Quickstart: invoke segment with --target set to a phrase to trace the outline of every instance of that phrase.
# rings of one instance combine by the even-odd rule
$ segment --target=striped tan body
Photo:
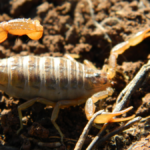
[[[107,79],[101,81],[105,84],[100,86],[99,80],[97,82],[97,75],[99,79],[99,77],[100,71],[91,69],[87,67],[80,63],[63,58],[44,57],[30,56],[26,56],[24,57],[12,57],[5,59],[0,60],[0,89],[4,91],[9,95],[15,97],[22,98],[27,100],[33,98],[40,97],[48,99],[52,101],[66,100],[70,100],[75,99],[82,97],[87,98],[96,92],[102,90],[106,87],[108,87]]]

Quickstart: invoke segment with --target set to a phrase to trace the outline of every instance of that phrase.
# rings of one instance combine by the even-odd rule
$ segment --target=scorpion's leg
[[[43,98],[36,98],[29,100],[26,102],[18,106],[18,111],[20,122],[20,127],[18,131],[17,130],[17,134],[23,129],[22,116],[22,110],[24,110],[31,106],[36,102],[39,102],[47,105],[54,106],[55,104],[55,103]]]
[[[63,57],[68,59],[72,61],[77,61],[74,59],[78,59],[80,56],[77,54],[64,54],[64,56]]]
[[[103,99],[111,95],[112,95],[113,91],[113,89],[111,88],[107,88],[106,91],[99,92],[95,94],[90,98],[86,101],[85,109],[85,113],[88,120],[90,120],[92,117],[95,111],[96,106],[93,104],[96,103],[99,99]],[[135,117],[135,115],[125,118],[112,118],[114,117],[125,113],[132,109],[130,106],[129,108],[123,111],[118,112],[114,113],[106,113],[101,115],[97,117],[96,118],[94,121],[94,123],[102,123],[115,122],[126,121],[131,119]]]
[[[20,128],[17,132],[18,134],[23,127],[22,120],[22,110],[23,110],[31,106],[36,102],[42,103],[46,105],[49,105],[54,107],[51,118],[51,120],[55,128],[56,128],[59,133],[61,137],[61,141],[63,141],[63,134],[60,129],[58,125],[55,123],[57,122],[55,122],[58,116],[58,115],[60,108],[63,108],[71,106],[79,105],[85,102],[85,99],[84,98],[72,100],[71,101],[69,100],[63,100],[56,103],[53,102],[48,100],[49,99],[40,98],[36,98],[32,99],[24,103],[19,106],[18,105],[18,110],[20,122]]]
[[[83,62],[86,66],[93,69],[97,69],[94,64],[90,61],[85,59]]]
[[[6,40],[8,35],[7,31],[5,30],[4,29],[1,25],[0,23],[0,43]]]
[[[83,100],[82,98],[80,99],[68,100],[64,100],[57,102],[54,108],[52,113],[51,120],[53,124],[58,131],[61,137],[61,141],[63,141],[63,134],[60,129],[56,122],[55,122],[58,116],[58,115],[60,108],[65,108],[66,107],[79,105],[85,102],[86,101],[83,97]]]
[[[119,55],[126,51],[130,46],[134,46],[138,44],[144,40],[146,38],[150,36],[150,28],[146,29],[148,30],[141,31],[136,34],[128,40],[117,45],[111,50],[109,60],[109,64],[108,66],[106,65],[105,64],[103,70],[106,71],[104,70],[108,70],[107,75],[108,78],[111,79],[115,76],[116,72],[116,68],[118,55]]]
[[[76,61],[75,59],[76,57],[76,59],[80,57],[79,55],[75,54],[65,54],[64,57],[72,61]],[[93,69],[97,69],[94,65],[93,63],[88,60],[84,60],[83,63],[88,67]]]

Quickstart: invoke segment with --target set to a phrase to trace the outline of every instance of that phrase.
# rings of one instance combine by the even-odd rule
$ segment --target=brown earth
[[[13,35],[9,35],[7,40],[0,44],[0,58],[7,58],[11,56],[18,55],[23,56],[27,55],[50,56],[62,56],[66,53],[80,54],[80,58],[78,61],[83,62],[84,59],[88,59],[94,63],[96,67],[100,69],[107,61],[112,46],[126,40],[133,35],[138,32],[149,28],[150,20],[150,4],[148,0],[135,1],[117,0],[90,0],[92,3],[92,7],[89,7],[88,0],[38,0],[1,0],[0,5],[1,11],[0,22],[16,18],[27,18],[38,19],[44,27],[44,36],[38,41],[32,41],[26,36],[18,37]],[[84,105],[68,108],[60,111],[57,122],[65,136],[64,141],[64,145],[60,145],[60,138],[58,133],[51,123],[50,118],[53,109],[37,103],[23,112],[23,116],[24,128],[18,136],[16,132],[19,127],[19,121],[17,109],[18,104],[23,104],[24,100],[12,98],[1,92],[0,111],[1,115],[0,134],[0,150],[4,149],[11,150],[36,150],[63,149],[72,150],[74,147],[87,122],[84,112]],[[127,106],[133,106],[134,108],[128,115],[136,114],[138,116],[144,117],[142,121],[133,125],[131,128],[113,137],[97,148],[100,149],[137,149],[137,147],[141,149],[150,149],[149,141],[150,123],[150,80],[147,80],[140,88],[133,93]],[[125,79],[120,73],[116,78],[116,90],[112,97],[107,98],[103,105],[103,107],[111,112],[114,107],[116,98],[122,90],[136,74],[143,64],[145,64],[150,57],[150,38],[147,38],[141,43],[134,47],[132,47],[118,58],[118,70],[124,73],[126,77]],[[92,128],[83,146],[83,150],[87,147],[99,130],[93,127]],[[116,123],[109,128],[109,132],[121,125]],[[104,27],[104,33],[99,27],[94,24],[95,21]],[[94,18],[92,19],[90,12],[92,9],[94,12]],[[111,44],[106,36],[106,33],[110,38],[112,42]]]

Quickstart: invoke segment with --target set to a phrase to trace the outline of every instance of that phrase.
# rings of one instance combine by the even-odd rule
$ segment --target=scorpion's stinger
[[[129,116],[131,117],[121,118],[112,118],[120,115],[121,115],[131,110],[133,107],[132,106],[122,111],[114,113],[108,113],[102,114],[96,117],[96,120],[95,118],[94,123],[104,123],[117,122],[126,121],[134,118],[135,116],[136,115]]]

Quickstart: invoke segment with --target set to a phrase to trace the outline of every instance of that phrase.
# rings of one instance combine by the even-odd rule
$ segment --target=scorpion
[[[128,40],[117,45],[111,50],[109,60],[109,64],[104,66],[101,71],[97,69],[89,62],[84,60],[84,64],[80,63],[66,55],[64,55],[68,58],[41,57],[35,56],[12,57],[5,59],[0,59],[0,89],[4,91],[7,94],[14,97],[22,98],[28,101],[18,106],[18,111],[20,122],[20,127],[17,132],[18,134],[23,127],[22,120],[22,111],[31,106],[36,102],[42,103],[54,107],[51,118],[52,123],[59,133],[63,142],[63,134],[60,129],[56,122],[60,108],[65,108],[71,106],[79,105],[86,102],[85,107],[85,113],[88,120],[92,117],[94,113],[96,108],[95,103],[100,100],[112,95],[114,91],[112,87],[113,83],[112,79],[116,76],[117,57],[125,51],[131,46],[135,46],[141,42],[150,35],[150,28],[136,34]],[[22,35],[26,35],[32,39],[36,40],[40,39],[43,34],[43,28],[40,24],[38,20],[24,19],[16,19],[6,22],[2,22],[0,25],[0,36],[1,34],[0,42],[3,42],[7,37],[8,33],[21,36]],[[114,117],[125,113],[132,109],[132,106],[122,111],[114,113],[106,113],[99,116],[94,120],[94,123],[104,123],[126,121],[135,117],[135,114],[129,117],[123,118],[114,118]]]

